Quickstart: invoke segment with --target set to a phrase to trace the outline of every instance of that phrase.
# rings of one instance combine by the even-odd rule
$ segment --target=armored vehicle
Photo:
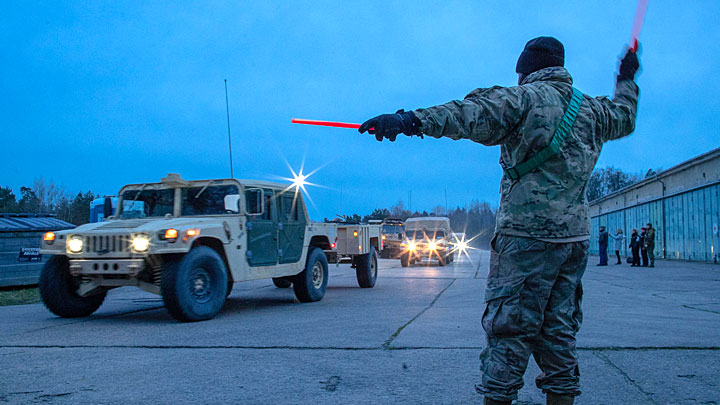
[[[80,317],[90,315],[100,307],[109,289],[124,286],[135,286],[149,292],[161,295],[168,312],[179,321],[195,321],[211,319],[221,309],[235,282],[271,278],[278,288],[293,287],[296,298],[302,302],[318,301],[324,297],[328,280],[328,263],[351,262],[355,268],[359,286],[373,288],[377,277],[377,256],[381,247],[380,226],[318,223],[309,220],[302,193],[293,185],[261,181],[228,179],[187,181],[171,173],[159,183],[133,184],[123,187],[118,194],[117,212],[102,222],[87,224],[70,230],[46,233],[43,237],[42,254],[53,255],[41,271],[40,291],[43,302],[50,311],[61,317]]]
[[[405,238],[402,244],[403,251],[400,256],[401,264],[404,268],[424,259],[436,260],[441,267],[453,261],[452,235],[452,231],[448,217],[418,217],[408,219],[405,223]]]
[[[398,258],[402,252],[402,248],[401,244],[404,239],[405,226],[403,220],[387,218],[382,221],[382,235],[383,249],[381,253],[381,257],[386,258]]]

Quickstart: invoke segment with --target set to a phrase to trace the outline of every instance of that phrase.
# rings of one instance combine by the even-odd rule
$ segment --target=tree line
[[[65,188],[42,178],[34,180],[32,187],[21,187],[18,197],[10,187],[0,187],[0,213],[45,213],[54,214],[57,218],[75,225],[80,225],[88,222],[90,205],[93,199],[100,197],[89,191],[84,193],[79,192],[75,195],[66,192]],[[447,210],[442,206],[437,206],[431,211],[412,211],[405,208],[402,201],[389,208],[377,208],[367,215],[352,214],[346,219],[353,222],[366,222],[370,220],[382,220],[390,217],[405,220],[411,217],[434,216],[447,216],[450,220],[452,228],[457,232],[465,232],[468,238],[477,236],[478,245],[487,246],[493,234],[496,212],[487,202],[475,200],[466,207],[458,207]],[[610,166],[610,167],[595,169],[591,175],[586,188],[588,201],[593,201],[649,177],[656,175],[660,170],[649,169],[645,174],[624,172],[623,170]]]
[[[54,214],[59,219],[77,225],[81,225],[89,222],[90,206],[92,200],[98,197],[89,190],[85,193],[79,192],[75,195],[66,192],[65,188],[57,185],[53,181],[47,182],[42,178],[34,181],[32,187],[20,187],[19,198],[10,187],[0,187],[0,213],[13,213]]]

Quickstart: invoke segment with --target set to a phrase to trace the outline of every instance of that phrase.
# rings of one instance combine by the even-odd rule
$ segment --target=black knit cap
[[[538,37],[528,41],[518,60],[516,67],[516,72],[527,75],[541,69],[556,66],[564,66],[564,48],[561,42],[553,37]]]

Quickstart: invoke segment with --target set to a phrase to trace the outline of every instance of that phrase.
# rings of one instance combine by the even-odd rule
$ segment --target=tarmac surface
[[[133,288],[113,289],[97,313],[86,319],[60,319],[50,314],[41,304],[0,307],[0,403],[189,403],[482,403],[482,397],[473,390],[479,378],[479,354],[486,340],[480,323],[489,252],[473,252],[472,262],[466,259],[441,268],[434,265],[402,268],[398,260],[381,259],[378,281],[374,289],[360,289],[350,265],[330,266],[330,285],[322,302],[301,305],[290,289],[276,289],[269,280],[238,283],[221,313],[213,320],[197,323],[178,323],[167,314],[160,298]],[[656,268],[632,268],[627,265],[596,267],[597,258],[591,258],[584,280],[584,321],[578,340],[583,395],[577,398],[576,404],[720,404],[720,265],[659,261]],[[540,372],[532,359],[517,404],[545,404],[543,394],[535,387],[534,377]]]

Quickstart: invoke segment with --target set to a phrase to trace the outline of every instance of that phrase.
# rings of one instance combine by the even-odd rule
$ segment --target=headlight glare
[[[84,243],[83,244],[83,240],[81,236],[71,236],[67,241],[67,248],[69,252],[74,253],[78,253],[82,252]]]
[[[139,234],[140,235],[135,235],[132,240],[132,245],[133,249],[137,252],[144,252],[148,250],[150,243],[149,237],[147,235]]]

